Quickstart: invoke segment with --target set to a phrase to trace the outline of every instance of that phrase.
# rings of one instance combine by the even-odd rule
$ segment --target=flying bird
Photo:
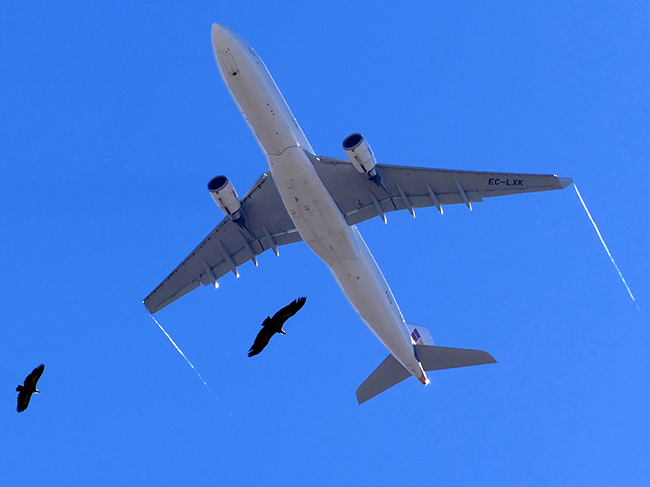
[[[19,393],[17,401],[17,411],[20,412],[26,410],[29,404],[32,394],[41,392],[35,387],[44,370],[44,366],[42,363],[32,371],[25,379],[23,385],[18,385],[16,389]]]
[[[248,353],[249,357],[259,354],[266,346],[269,342],[271,338],[275,333],[286,334],[282,328],[285,322],[302,308],[306,301],[306,297],[300,297],[280,310],[272,317],[267,317],[264,321],[261,329]]]

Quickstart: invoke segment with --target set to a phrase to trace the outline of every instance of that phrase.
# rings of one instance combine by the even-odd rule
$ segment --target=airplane
[[[214,23],[211,32],[213,51],[221,77],[266,157],[267,169],[241,200],[227,176],[219,175],[208,181],[208,190],[225,217],[203,241],[142,301],[151,315],[201,285],[218,287],[218,279],[229,272],[239,277],[238,267],[251,260],[257,266],[257,255],[270,249],[277,255],[280,246],[302,241],[326,264],[344,294],[360,318],[391,353],[356,391],[359,405],[412,375],[424,385],[429,383],[426,371],[495,363],[494,357],[483,351],[436,346],[427,328],[407,323],[388,284],[356,226],[360,222],[376,217],[386,222],[386,213],[405,209],[415,216],[415,208],[435,206],[442,215],[444,205],[465,204],[468,208],[488,197],[561,189],[573,183],[572,179],[548,175],[466,171],[378,164],[369,143],[361,134],[355,133],[345,138],[342,144],[347,160],[316,155],[262,60],[251,46],[226,26]]]

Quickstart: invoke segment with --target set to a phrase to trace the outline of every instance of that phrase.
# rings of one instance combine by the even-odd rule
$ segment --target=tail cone
[[[427,386],[430,382],[426,375],[427,374],[423,371],[422,370],[422,374],[418,379],[423,385]]]

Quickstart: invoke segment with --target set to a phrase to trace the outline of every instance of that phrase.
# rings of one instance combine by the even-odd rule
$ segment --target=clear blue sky
[[[252,1],[226,2],[8,2],[0,14],[0,206],[1,250],[0,473],[3,485],[92,486],[129,485],[486,485],[648,485],[650,481],[650,326],[649,321],[650,7],[643,1],[455,2]],[[418,210],[415,221],[405,212],[359,225],[408,321],[428,326],[437,344],[487,350],[500,362],[495,365],[433,373],[429,387],[410,379],[359,407],[354,390],[388,354],[350,308],[325,266],[303,244],[294,244],[240,268],[241,279],[225,276],[218,291],[202,287],[156,315],[215,392],[211,395],[149,317],[141,301],[223,217],[204,187],[211,177],[226,173],[242,196],[265,169],[265,160],[219,77],[210,45],[210,25],[216,21],[229,26],[253,46],[265,62],[317,153],[342,158],[341,140],[354,131],[365,134],[381,163],[449,168],[556,174],[574,178],[641,307],[637,310],[613,268],[573,190],[491,199],[469,211],[463,206]],[[309,297],[306,306],[260,356],[245,357],[264,317],[301,295]],[[15,386],[40,362],[47,364],[38,395],[24,414],[15,413]]]

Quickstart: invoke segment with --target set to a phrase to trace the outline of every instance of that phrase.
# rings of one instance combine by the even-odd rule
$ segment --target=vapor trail
[[[623,276],[613,257],[606,244],[601,234],[584,201],[579,192],[577,187],[574,182],[574,187],[579,198],[587,214],[597,233],[600,240],[617,272],[626,288],[628,293],[635,305],[638,310],[640,310],[639,306],[631,290]]]
[[[214,392],[202,377],[195,367],[182,351],[177,345],[171,337],[164,329],[161,325],[156,319],[153,315],[150,315],[153,320],[163,332],[173,345],[180,354],[194,371],[198,377],[203,383],[208,390],[214,395]]]

